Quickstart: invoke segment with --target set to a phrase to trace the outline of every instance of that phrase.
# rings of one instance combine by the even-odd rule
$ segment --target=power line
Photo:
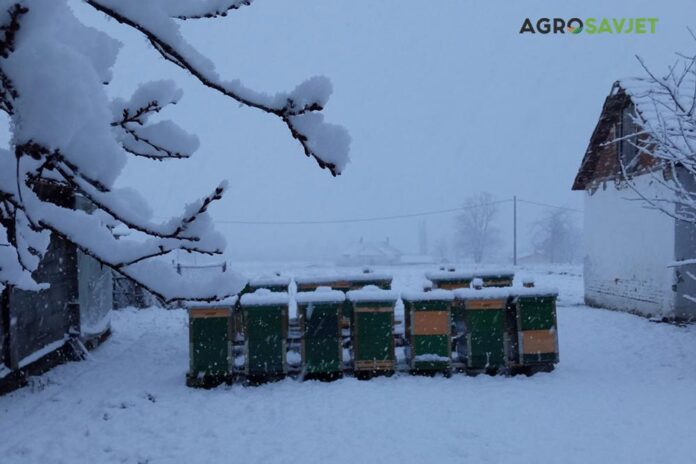
[[[511,198],[492,202],[468,206],[428,211],[395,215],[345,219],[325,220],[280,221],[247,221],[225,220],[213,220],[217,224],[255,225],[308,225],[333,224],[371,222],[398,219],[418,217],[444,214],[497,204],[512,202]]]
[[[443,209],[391,215],[355,218],[320,220],[269,221],[222,220],[214,220],[213,222],[217,224],[244,225],[316,225],[335,224],[358,223],[373,222],[429,216],[446,214],[498,204],[513,202],[513,198],[467,206]],[[518,196],[517,201],[528,204],[538,206],[566,210],[582,214],[582,210],[521,199]]]
[[[566,207],[554,205],[543,203],[526,200],[518,198],[517,201],[533,205],[564,210],[580,213],[581,213],[585,212],[582,210]]]

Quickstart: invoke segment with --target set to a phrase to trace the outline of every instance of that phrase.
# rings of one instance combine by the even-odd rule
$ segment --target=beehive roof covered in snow
[[[231,307],[235,306],[238,301],[238,296],[234,295],[224,299],[216,301],[207,302],[191,301],[186,303],[186,307],[189,309],[204,308],[218,308]]]
[[[287,305],[289,302],[289,296],[287,292],[272,292],[267,289],[259,289],[254,292],[242,295],[240,302],[242,306],[264,306]]]
[[[450,301],[454,299],[454,294],[452,291],[441,289],[435,289],[431,291],[408,291],[402,292],[402,299],[410,301]]]
[[[365,272],[361,273],[350,273],[327,275],[301,276],[294,278],[297,284],[320,284],[324,283],[328,284],[340,281],[347,281],[358,282],[384,280],[392,280],[392,276],[390,274],[369,272]]]
[[[508,269],[490,269],[488,270],[482,270],[474,271],[476,277],[484,278],[503,277],[514,277],[514,270]]]
[[[363,302],[380,302],[384,301],[395,302],[399,299],[399,295],[397,292],[390,290],[384,290],[372,285],[368,285],[362,289],[348,291],[347,294],[348,299],[352,302],[358,303]]]
[[[249,285],[254,287],[273,286],[286,286],[290,284],[291,278],[287,276],[279,276],[273,275],[271,276],[261,276],[250,280]]]
[[[543,296],[558,296],[558,289],[547,287],[535,287],[531,288],[519,287],[490,287],[479,289],[462,289],[452,290],[456,299],[499,299],[522,296],[524,297]]]
[[[466,300],[473,299],[507,299],[514,290],[510,287],[496,288],[488,287],[490,288],[474,289],[458,289],[453,291],[455,299],[462,299]]]
[[[490,269],[488,270],[470,270],[460,271],[456,270],[452,271],[440,271],[428,272],[425,274],[428,279],[436,281],[461,280],[470,280],[477,277],[482,278],[507,277],[514,277],[514,271],[507,269]]]
[[[511,295],[514,297],[527,297],[544,296],[542,297],[551,296],[556,297],[559,293],[558,289],[550,287],[535,287],[529,288],[521,287],[523,288],[516,287],[511,290]]]
[[[346,297],[344,292],[337,290],[333,290],[328,287],[320,287],[315,290],[307,292],[298,292],[295,297],[295,301],[299,304],[318,303],[341,303],[345,301]]]
[[[425,273],[426,278],[432,281],[462,280],[470,280],[474,278],[473,272],[469,271],[434,271]]]

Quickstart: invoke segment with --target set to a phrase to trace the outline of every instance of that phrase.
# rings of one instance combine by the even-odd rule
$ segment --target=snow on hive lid
[[[452,301],[454,298],[454,294],[452,291],[440,289],[436,289],[429,291],[408,291],[402,292],[402,299],[410,301]]]
[[[502,288],[496,288],[488,287],[490,288],[474,289],[470,288],[464,289],[458,289],[453,291],[455,299],[466,300],[479,299],[506,299],[511,295],[513,291],[510,287]],[[515,289],[519,291],[523,289]]]
[[[316,290],[307,292],[298,292],[295,297],[297,304],[320,303],[341,303],[345,301],[345,293],[338,290],[333,290],[328,287],[318,287]]]
[[[500,277],[514,277],[514,271],[509,269],[492,269],[490,270],[482,270],[474,271],[475,276],[483,278]]]
[[[249,285],[253,287],[274,286],[285,286],[289,285],[291,280],[290,277],[284,276],[276,276],[264,276],[258,277],[249,281]]]
[[[384,301],[395,302],[399,299],[399,295],[397,292],[390,290],[384,290],[373,285],[369,285],[359,290],[352,290],[346,293],[349,301],[354,302],[380,302]]]
[[[192,309],[207,308],[218,308],[231,307],[235,306],[238,301],[238,296],[234,295],[220,300],[207,302],[205,301],[189,301],[185,303],[186,308],[190,310]]]
[[[329,284],[339,280],[338,276],[332,275],[309,275],[303,276],[295,277],[295,281],[298,285],[307,284]]]
[[[557,288],[549,287],[542,287],[520,288],[516,287],[509,290],[513,297],[550,297],[557,297],[559,293]]]
[[[289,305],[289,296],[287,292],[271,292],[270,290],[261,288],[252,293],[248,293],[241,296],[241,304],[244,306],[266,306]]]
[[[297,284],[321,284],[323,283],[328,284],[336,282],[348,281],[357,282],[387,280],[392,280],[392,276],[388,274],[368,272],[369,273],[351,273],[330,275],[312,276],[306,276],[296,277],[295,280]]]
[[[340,280],[346,280],[358,282],[370,281],[389,280],[393,279],[392,275],[387,274],[383,273],[378,273],[368,272],[370,273],[349,274],[342,276]]]
[[[474,278],[475,274],[469,271],[436,271],[434,272],[428,272],[425,274],[426,278],[432,281],[443,281],[466,280],[470,280]]]

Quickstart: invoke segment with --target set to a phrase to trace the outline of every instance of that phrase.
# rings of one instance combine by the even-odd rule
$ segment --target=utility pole
[[[516,194],[513,198],[513,265],[516,266],[517,264],[517,199]]]

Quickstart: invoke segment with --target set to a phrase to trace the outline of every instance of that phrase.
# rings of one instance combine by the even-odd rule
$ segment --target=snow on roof
[[[510,277],[514,276],[514,270],[508,269],[489,269],[476,271],[475,272],[476,277],[486,278],[495,277]]]
[[[440,271],[428,272],[424,275],[429,279],[438,281],[459,280],[470,280],[476,277],[483,278],[506,277],[510,277],[514,276],[514,271],[507,269],[487,269],[489,270],[446,271]]]
[[[474,273],[470,271],[435,271],[433,272],[426,272],[425,277],[432,281],[461,280],[469,280],[474,278]]]
[[[336,276],[323,274],[324,275],[315,275],[299,276],[295,277],[295,282],[298,284],[315,284],[330,283],[334,282],[338,280]]]
[[[379,280],[392,280],[392,276],[385,273],[380,273],[369,272],[365,273],[352,273],[328,275],[304,276],[296,277],[295,280],[297,284],[316,284],[327,283],[327,284],[339,281],[350,281],[359,282]]]
[[[435,289],[431,291],[408,291],[402,292],[402,299],[410,301],[450,301],[454,299],[454,294],[452,291],[440,289]]]
[[[406,254],[401,256],[400,262],[403,264],[434,264],[436,261],[434,257],[429,255],[423,254]]]
[[[670,146],[668,157],[678,152],[692,153],[696,138],[692,130],[693,124],[684,125],[686,118],[683,110],[677,109],[677,102],[684,108],[690,108],[696,91],[696,78],[692,72],[685,74],[684,79],[677,82],[672,77],[667,78],[656,77],[660,81],[655,81],[649,76],[618,79],[613,85],[610,94],[605,101],[603,110],[590,141],[574,183],[573,190],[585,190],[594,180],[622,176],[622,171],[615,154],[602,150],[601,146],[616,139],[613,129],[627,103],[625,96],[629,97],[637,112],[637,121],[641,131],[648,136],[647,145],[651,136],[662,141],[667,141]],[[660,156],[642,160],[643,167],[651,167],[651,163],[660,162]],[[679,69],[675,68],[676,76],[681,76]]]
[[[499,299],[513,297],[554,296],[558,296],[558,289],[547,287],[535,287],[531,288],[519,287],[505,287],[499,288],[489,287],[480,289],[462,289],[452,290],[456,299]]]
[[[204,302],[192,301],[186,302],[185,306],[189,309],[202,308],[217,308],[230,307],[235,306],[238,301],[238,296],[235,295],[221,300],[208,302]]]
[[[301,305],[311,303],[340,303],[344,302],[346,298],[344,292],[337,290],[333,290],[328,287],[320,287],[315,290],[308,292],[298,292],[295,297],[297,304]]]
[[[513,290],[509,287],[499,288],[492,288],[475,289],[467,288],[469,289],[458,289],[453,291],[455,299],[461,299],[465,300],[474,299],[507,299],[511,294]]]
[[[556,297],[559,293],[558,289],[551,287],[544,287],[520,288],[516,287],[512,289],[511,293],[513,297],[523,297],[546,296],[552,296]]]
[[[249,285],[254,287],[273,286],[286,286],[290,284],[291,278],[286,276],[270,275],[272,276],[260,276],[249,281]]]
[[[361,240],[348,246],[341,254],[343,257],[383,257],[392,259],[397,258],[402,255],[401,251],[389,244],[388,241],[374,242],[363,241]]]
[[[369,285],[359,290],[352,290],[347,292],[348,299],[352,302],[359,302],[386,301],[395,302],[399,299],[399,295],[396,291],[388,290],[384,290],[372,285]]]
[[[393,279],[392,275],[384,273],[378,273],[368,272],[370,273],[349,274],[344,277],[345,280],[353,281],[358,282],[366,281],[383,280],[391,280]]]
[[[242,294],[241,301],[242,306],[256,306],[285,305],[289,304],[289,296],[287,292],[271,292],[270,290],[261,288],[252,293]]]
[[[617,81],[618,86],[627,94],[640,114],[641,119],[657,128],[661,124],[678,129],[678,121],[674,113],[679,113],[674,100],[670,94],[670,90],[674,92],[677,100],[686,108],[691,108],[694,92],[696,88],[696,81],[693,74],[689,73],[682,84],[678,87],[668,80],[664,82],[669,89],[648,78],[625,78]]]

